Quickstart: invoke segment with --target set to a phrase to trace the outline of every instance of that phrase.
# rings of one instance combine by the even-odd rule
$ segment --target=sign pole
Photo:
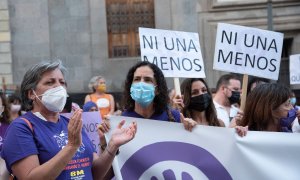
[[[248,79],[248,75],[246,74],[243,75],[243,80],[242,91],[241,104],[240,108],[243,112],[244,110],[246,101],[247,93]]]
[[[174,85],[176,96],[178,95],[181,96],[180,83],[179,78],[178,77],[174,77]]]

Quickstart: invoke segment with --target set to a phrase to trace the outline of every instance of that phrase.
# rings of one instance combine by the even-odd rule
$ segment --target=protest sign
[[[215,51],[214,56],[214,62],[213,69],[236,73],[245,74],[266,78],[276,80],[278,79],[279,72],[281,59],[281,55],[283,42],[283,34],[281,33],[254,28],[228,24],[223,23],[219,23],[217,32],[216,41]]]
[[[297,55],[291,55],[290,58],[290,84],[300,84],[300,54],[295,54]]]
[[[265,132],[259,132],[249,131],[245,137],[239,137],[233,128],[227,128],[197,125],[192,132],[184,130],[183,124],[166,122],[153,120],[114,116],[111,119],[111,124],[112,130],[116,128],[118,123],[125,118],[126,122],[125,127],[132,121],[136,121],[138,129],[134,139],[126,144],[120,147],[120,154],[116,156],[113,165],[113,169],[118,180],[147,179],[220,179],[224,180],[231,179],[241,179],[245,180],[258,179],[299,179],[300,175],[300,158],[299,154],[300,142],[299,134],[295,133]],[[106,137],[109,139],[111,131]]]
[[[139,32],[141,55],[142,61],[148,61],[157,65],[163,72],[165,77],[181,77],[190,78],[194,77],[205,78],[204,66],[200,46],[198,33],[183,32],[177,31],[155,29],[145,28],[139,28]]]
[[[97,131],[97,127],[101,122],[101,117],[99,112],[98,111],[96,112],[84,112],[82,113],[83,129],[87,134],[91,141],[95,150],[99,153],[99,149],[100,139]],[[69,118],[73,115],[70,113],[62,113],[61,115],[66,117]]]

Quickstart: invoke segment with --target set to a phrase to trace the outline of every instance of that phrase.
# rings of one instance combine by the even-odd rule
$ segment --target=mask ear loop
[[[41,102],[42,102],[38,95],[36,93],[34,89],[32,89],[33,92],[37,99]],[[41,96],[44,94],[40,95]],[[33,100],[32,99],[32,101],[33,101]]]

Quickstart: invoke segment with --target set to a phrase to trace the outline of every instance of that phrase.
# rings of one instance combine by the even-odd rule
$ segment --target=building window
[[[138,28],[141,27],[155,28],[154,15],[154,0],[106,0],[107,29],[108,33],[109,58],[131,57],[135,57],[140,56],[139,37]]]

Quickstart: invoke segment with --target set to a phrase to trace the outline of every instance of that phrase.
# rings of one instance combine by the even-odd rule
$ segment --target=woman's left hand
[[[180,117],[181,121],[184,126],[185,129],[191,132],[194,127],[198,124],[197,122],[190,118],[185,118],[182,113],[180,113]]]
[[[110,141],[109,144],[114,147],[118,149],[121,145],[125,144],[134,138],[137,131],[137,126],[136,122],[132,122],[128,127],[124,128],[123,127],[124,123],[125,125],[125,120],[122,120],[118,125],[116,129],[112,132],[112,136]]]

